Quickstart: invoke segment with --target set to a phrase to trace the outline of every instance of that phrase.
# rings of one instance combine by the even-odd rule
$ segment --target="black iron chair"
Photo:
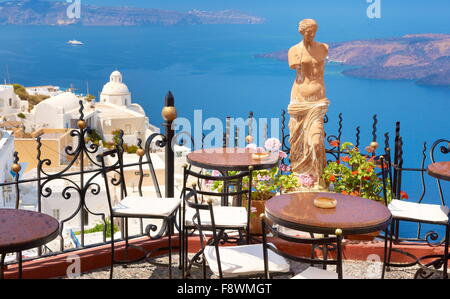
[[[389,245],[388,260],[389,267],[407,267],[415,265],[424,260],[433,260],[425,265],[421,265],[420,270],[416,273],[416,277],[428,278],[436,271],[432,271],[429,267],[433,267],[437,270],[443,267],[443,277],[448,278],[447,261],[449,257],[448,251],[450,236],[450,222],[449,215],[450,211],[445,203],[440,180],[436,179],[440,196],[441,204],[427,204],[423,203],[426,189],[425,184],[425,179],[426,143],[424,143],[422,154],[421,168],[407,168],[403,166],[403,140],[400,134],[400,123],[396,124],[396,136],[394,154],[394,160],[388,165],[389,175],[392,179],[391,183],[392,193],[392,200],[388,206],[393,216],[393,220],[391,224],[391,233]],[[404,171],[417,172],[421,175],[422,189],[422,193],[419,199],[415,202],[401,200],[402,180]],[[393,243],[404,244],[411,241],[418,242],[425,242],[434,247],[444,244],[444,256],[434,255],[422,257],[418,259],[409,253],[393,248]],[[418,223],[417,234],[415,238],[404,238],[400,237],[400,222]],[[422,237],[422,224],[429,224],[443,226],[445,227],[445,236],[442,240],[438,241],[438,233],[431,231],[427,233]],[[435,152],[439,145],[446,143],[448,147],[442,146],[440,149],[441,153],[446,154],[450,152],[449,140],[441,139],[434,142],[430,150],[430,158],[432,163],[436,162],[435,159]],[[413,262],[402,264],[394,264],[390,262],[393,251],[406,255],[411,258]]]
[[[202,197],[204,203],[204,197],[221,198],[232,196],[237,197],[244,195],[249,199],[246,207],[234,206],[216,206],[214,210],[215,215],[216,227],[222,231],[222,242],[237,243],[245,242],[249,245],[250,241],[250,227],[251,205],[251,188],[247,188],[252,185],[252,174],[253,168],[249,166],[249,171],[243,171],[236,175],[228,176],[212,176],[190,170],[186,164],[184,167],[184,177],[183,190],[187,189],[187,181],[189,177],[193,177],[201,186],[201,181],[222,182],[223,186],[235,185],[235,189],[231,191],[231,189],[225,188],[220,192],[214,192],[200,189],[196,184],[193,187],[198,195]],[[195,216],[196,210],[192,208],[184,201],[182,217],[181,223],[183,224],[183,237],[182,248],[184,260],[182,262],[188,274],[192,265],[202,253],[200,250],[189,263],[187,258],[188,250],[188,236],[194,232],[196,228],[192,219]],[[212,221],[208,213],[204,212],[202,214],[204,224]],[[248,187],[243,189],[241,182],[246,177],[248,177]],[[231,231],[237,231],[240,237],[233,237],[227,233]]]
[[[102,173],[104,178],[111,219],[111,263],[110,278],[113,277],[114,264],[123,264],[145,260],[149,259],[152,252],[147,252],[141,247],[134,246],[129,244],[128,227],[128,218],[157,219],[164,221],[157,235],[151,238],[157,239],[167,233],[168,237],[169,263],[169,277],[172,278],[172,236],[174,232],[174,226],[177,212],[179,212],[181,205],[181,200],[176,198],[162,198],[151,156],[151,146],[158,137],[162,138],[155,142],[159,147],[168,146],[165,142],[165,136],[160,134],[153,134],[147,139],[144,152],[142,149],[137,153],[141,158],[139,163],[142,184],[143,174],[142,165],[147,164],[152,178],[156,193],[156,197],[148,197],[142,196],[141,185],[139,188],[139,196],[132,196],[128,195],[124,172],[125,166],[123,162],[123,148],[119,145],[113,150],[107,151],[97,156],[98,159],[102,166]],[[128,257],[128,248],[134,248],[144,253],[139,259],[131,260],[115,260],[114,218],[121,218],[124,224],[125,252]],[[112,193],[115,186],[120,188],[120,201],[115,205]],[[105,157],[111,157],[117,160],[111,165],[107,165]],[[156,231],[157,227],[152,224],[147,231],[150,236],[150,230]],[[145,153],[147,161],[142,163],[142,157]]]
[[[273,253],[286,259],[312,265],[295,276],[291,277],[293,279],[348,279],[353,278],[348,276],[344,277],[342,263],[343,259],[342,254],[342,238],[343,240],[342,230],[337,229],[334,236],[330,237],[316,238],[297,238],[283,233],[273,226],[263,213],[261,216],[263,230],[264,276],[267,279],[271,278],[271,266],[269,257],[271,253]],[[282,251],[276,248],[273,244],[269,243],[267,239],[269,234],[276,238],[297,244],[306,244],[311,245],[312,248],[325,247],[336,248],[336,258],[334,259],[325,256],[321,259],[313,256],[310,258],[295,256]],[[331,265],[336,266],[336,272],[326,270],[326,266]],[[322,269],[313,266],[315,265],[323,265]]]
[[[264,268],[263,243],[256,244],[232,246],[221,246],[225,237],[223,227],[219,227],[216,221],[217,211],[215,211],[217,207],[212,205],[212,199],[208,199],[206,204],[202,204],[197,195],[197,191],[186,187],[185,205],[195,211],[192,220],[193,226],[199,233],[201,249],[200,253],[196,255],[201,261],[203,268],[203,276],[206,280],[206,265],[208,265],[212,272],[219,278],[260,278],[264,277]],[[272,253],[267,256],[267,263],[270,267],[270,271],[276,274],[289,274],[289,264],[279,255]]]

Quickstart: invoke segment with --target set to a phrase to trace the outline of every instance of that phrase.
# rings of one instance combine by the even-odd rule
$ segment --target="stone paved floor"
[[[144,262],[124,266],[120,265],[114,266],[114,278],[123,279],[161,279],[168,278],[168,267],[162,266],[157,266]],[[344,261],[344,274],[353,277],[361,279],[375,279],[380,278],[381,272],[381,263],[377,262],[351,261]],[[410,268],[394,268],[385,274],[387,279],[412,279],[418,267],[412,267]],[[109,267],[91,272],[85,273],[79,279],[104,279],[109,278]],[[299,263],[293,262],[290,267],[296,274],[307,268],[307,265]],[[177,267],[178,263],[178,253],[174,257],[173,274],[175,278],[180,278],[180,272]],[[193,267],[191,278],[203,278],[201,268]],[[162,256],[153,260],[162,263],[168,263],[168,256]],[[208,269],[207,278],[217,278]],[[329,270],[333,270],[333,267],[329,267]]]

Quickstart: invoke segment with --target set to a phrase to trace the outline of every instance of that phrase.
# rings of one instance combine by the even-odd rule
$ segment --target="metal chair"
[[[147,260],[152,252],[147,252],[141,247],[134,246],[129,244],[128,227],[128,218],[160,219],[164,222],[158,234],[152,238],[158,238],[167,233],[168,237],[169,263],[169,278],[172,278],[172,236],[174,232],[174,228],[176,213],[180,211],[181,200],[176,198],[162,198],[151,156],[151,146],[156,138],[163,138],[155,142],[159,147],[170,146],[165,144],[165,136],[161,134],[153,134],[147,140],[145,146],[145,151],[139,149],[138,154],[141,158],[139,163],[141,178],[141,185],[143,177],[143,172],[142,165],[147,164],[152,178],[157,197],[148,197],[142,196],[141,186],[139,188],[139,196],[132,196],[128,195],[125,179],[124,170],[126,166],[123,162],[123,150],[122,146],[116,146],[116,149],[105,152],[96,157],[101,162],[107,197],[110,211],[111,225],[111,263],[110,278],[113,277],[114,264],[123,264]],[[138,259],[132,260],[115,260],[114,218],[121,218],[124,224],[125,238],[125,251],[127,257],[129,248],[136,248],[144,254]],[[120,201],[116,204],[114,204],[111,187],[118,186],[120,189]],[[116,158],[116,162],[108,166],[105,160],[106,156]],[[156,225],[150,225],[148,232],[157,230]],[[145,153],[147,161],[142,163],[142,157]],[[107,174],[113,174],[112,178]]]
[[[440,180],[436,179],[440,196],[441,204],[427,204],[423,203],[426,189],[425,184],[425,179],[426,143],[424,143],[422,154],[421,168],[407,168],[403,166],[403,140],[400,134],[400,123],[396,124],[396,136],[394,154],[394,161],[388,165],[389,176],[393,178],[391,183],[392,193],[392,200],[388,206],[392,214],[393,218],[391,225],[391,231],[388,255],[388,265],[392,267],[406,267],[415,265],[423,260],[433,259],[416,273],[416,277],[420,276],[424,278],[430,277],[436,271],[429,271],[429,267],[433,266],[436,270],[443,267],[443,277],[448,279],[448,270],[447,261],[449,257],[448,251],[450,236],[450,220],[449,215],[450,211],[445,202],[441,186]],[[402,181],[403,171],[420,172],[423,191],[419,199],[415,202],[401,200]],[[431,246],[435,247],[444,244],[444,256],[434,255],[417,258],[406,252],[393,248],[393,242],[407,244],[405,241],[426,242]],[[401,238],[399,234],[401,222],[409,222],[418,224],[417,234],[415,238]],[[431,224],[445,227],[445,237],[440,241],[436,243],[431,242],[438,240],[438,233],[431,231],[425,234],[424,238],[421,237],[422,233],[422,224]],[[403,264],[394,264],[390,263],[391,257],[393,251],[409,256],[414,262]],[[435,163],[435,151],[439,145],[445,143],[450,144],[450,140],[440,139],[433,143],[430,150],[431,163]],[[450,152],[450,148],[442,147],[441,152],[445,154]]]
[[[232,246],[218,246],[223,243],[224,235],[224,229],[218,226],[216,216],[218,216],[217,207],[212,205],[212,199],[208,199],[206,204],[201,204],[197,196],[197,191],[186,187],[185,205],[195,211],[192,220],[193,227],[199,232],[201,250],[197,257],[202,256],[201,261],[203,268],[203,276],[206,280],[206,263],[217,277],[221,278],[249,278],[264,277],[264,271],[263,244],[255,244]],[[268,261],[271,267],[271,271],[278,274],[285,274],[289,273],[289,264],[280,256],[276,254],[269,254]]]
[[[234,206],[215,206],[214,210],[215,220],[215,225],[221,232],[222,242],[236,243],[241,242],[250,243],[250,231],[249,231],[251,211],[251,190],[248,186],[252,186],[252,172],[253,168],[249,166],[249,171],[245,171],[235,175],[229,176],[210,176],[190,170],[186,164],[184,167],[184,174],[183,195],[187,189],[187,181],[190,176],[196,178],[199,183],[201,179],[215,182],[219,181],[226,185],[237,182],[241,182],[246,177],[248,177],[249,183],[247,188],[242,188],[241,184],[236,184],[239,186],[233,191],[226,189],[221,192],[214,192],[206,190],[197,189],[197,185],[193,186],[197,194],[201,196],[204,203],[204,196],[222,198],[232,196],[236,197],[246,195],[248,199],[246,207]],[[193,233],[196,229],[193,219],[197,211],[193,208],[184,200],[182,210],[183,210],[181,223],[183,234],[182,251],[184,252],[182,261],[184,268],[188,273],[193,263],[203,252],[199,251],[192,260],[193,262],[188,263],[188,240],[189,232]],[[211,223],[212,220],[208,212],[202,211],[203,223]],[[240,237],[232,237],[227,233],[231,231],[237,231]]]
[[[291,278],[293,279],[350,279],[353,277],[343,275],[342,258],[342,238],[343,240],[342,230],[336,228],[335,236],[319,238],[299,238],[284,234],[278,230],[275,226],[271,225],[266,216],[262,213],[261,218],[263,230],[264,276],[264,278],[269,279],[271,278],[271,273],[270,254],[273,253],[289,260],[309,264],[312,266]],[[278,249],[272,244],[267,242],[269,234],[276,238],[297,244],[310,244],[313,248],[318,247],[331,247],[336,248],[336,259],[330,259],[326,256],[322,259],[316,258],[312,256],[309,258],[294,256]],[[319,268],[313,266],[316,265],[320,265],[324,266],[331,265],[336,265],[336,273],[325,269],[327,267]]]

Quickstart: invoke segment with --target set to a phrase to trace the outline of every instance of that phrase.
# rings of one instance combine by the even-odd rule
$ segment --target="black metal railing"
[[[59,238],[60,242],[59,251],[52,251],[46,246],[37,249],[37,256],[30,259],[59,254],[63,252],[73,251],[103,245],[110,242],[107,238],[107,214],[95,211],[89,207],[86,200],[88,196],[99,197],[94,200],[103,200],[107,207],[106,197],[99,196],[104,185],[95,180],[102,177],[102,167],[96,159],[96,155],[100,154],[104,149],[98,144],[91,142],[88,136],[93,131],[87,126],[84,116],[84,102],[80,100],[79,118],[77,122],[78,129],[71,130],[70,135],[73,139],[73,145],[65,146],[64,153],[68,158],[69,162],[56,172],[50,172],[49,170],[54,162],[50,159],[43,157],[42,150],[43,143],[40,136],[36,138],[36,144],[37,154],[36,158],[37,164],[36,176],[32,178],[22,178],[19,153],[14,151],[14,163],[11,170],[15,173],[13,181],[0,183],[0,189],[13,185],[15,192],[15,198],[14,209],[21,209],[21,187],[25,184],[35,184],[36,190],[36,210],[42,213],[44,199],[50,200],[51,194],[55,196],[56,192],[53,187],[57,181],[59,186],[63,186],[59,194],[65,200],[74,199],[74,195],[78,197],[75,210],[71,211],[69,216],[60,220]],[[165,171],[166,175],[165,190],[166,197],[173,197],[174,191],[174,155],[171,144],[174,133],[172,129],[172,123],[176,116],[173,95],[169,92],[166,98],[166,105],[163,109],[164,124],[165,128],[164,143],[158,143],[153,134],[147,138],[153,142],[145,142],[145,148],[142,148],[142,139],[137,138],[137,150],[144,150],[148,153],[155,151],[154,146],[164,145],[166,149],[165,158]],[[85,213],[100,218],[103,225],[102,241],[92,244],[86,244],[85,239],[87,226],[84,215]],[[63,234],[66,223],[72,220],[79,216],[80,239],[77,248],[65,248],[65,242],[68,238]],[[135,172],[138,176],[138,194],[142,195],[143,180],[145,176],[143,166],[149,163],[142,156],[136,155],[138,162],[123,165],[124,169],[138,167],[139,171]],[[124,152],[123,131],[120,130],[114,146]],[[134,238],[143,236],[150,232],[144,228],[142,220],[140,218],[140,232],[129,238]],[[151,155],[146,155],[148,161]],[[158,191],[160,186],[155,186]],[[123,240],[123,229],[121,231]]]

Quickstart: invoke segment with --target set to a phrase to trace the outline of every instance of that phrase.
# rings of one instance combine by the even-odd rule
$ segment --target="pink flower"
[[[259,174],[258,173],[257,178],[259,181],[270,181],[271,179],[271,177],[267,175],[262,176]]]
[[[283,159],[286,158],[287,158],[287,154],[283,151],[280,151],[279,154],[279,158]]]
[[[303,186],[308,188],[313,186],[315,182],[314,178],[313,176],[308,174],[303,173],[298,176],[300,184]]]
[[[278,138],[270,138],[266,140],[264,146],[267,150],[272,151],[276,151],[280,149],[282,145]]]
[[[217,170],[213,170],[212,172],[212,176],[217,176],[215,177],[220,176],[221,176],[221,173]]]
[[[280,170],[283,172],[290,172],[292,169],[290,165],[282,164],[280,166]]]

